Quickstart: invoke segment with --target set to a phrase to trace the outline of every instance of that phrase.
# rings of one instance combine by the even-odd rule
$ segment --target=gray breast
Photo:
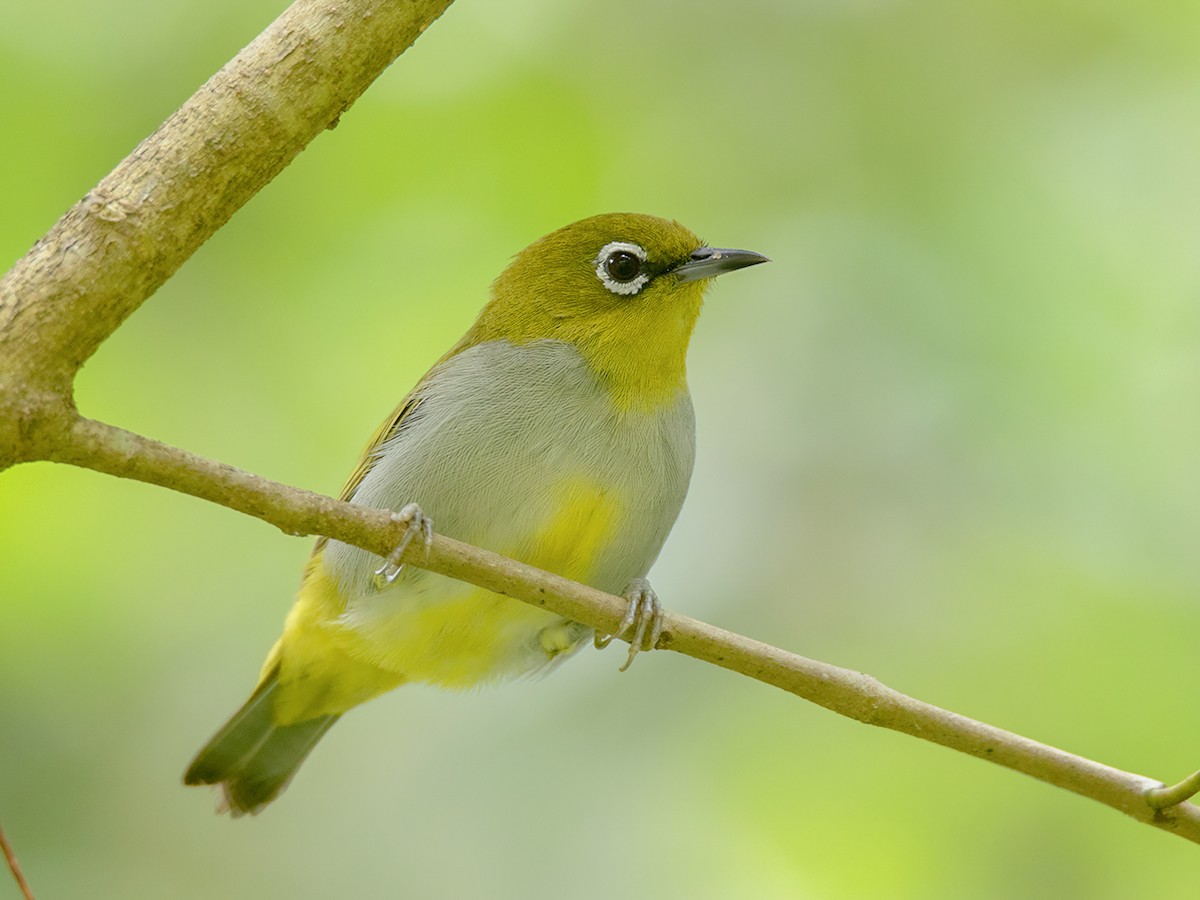
[[[594,587],[616,592],[632,578],[644,575],[654,561],[682,505],[694,461],[694,418],[689,396],[684,391],[665,413],[619,412],[575,348],[562,342],[546,340],[520,346],[501,341],[477,345],[433,369],[421,390],[419,404],[396,432],[376,451],[374,464],[353,496],[354,503],[393,510],[415,501],[432,517],[437,532],[490,549],[510,548],[523,535],[535,534],[554,515],[552,487],[566,477],[581,473],[635,500],[619,536],[597,566]],[[357,549],[331,541],[325,560],[350,598],[372,590],[371,576],[380,559]]]

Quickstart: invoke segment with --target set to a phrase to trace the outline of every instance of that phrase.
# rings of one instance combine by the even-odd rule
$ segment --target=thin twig
[[[0,826],[0,851],[2,851],[8,866],[25,900],[34,900],[34,896],[31,888],[24,876],[15,853],[4,832]]]
[[[1187,803],[1154,805],[1147,794],[1163,786],[1161,782],[1120,770],[928,704],[889,688],[865,674],[812,660],[678,614],[667,613],[658,645],[772,685],[859,722],[902,732],[1009,768],[1113,807],[1140,821],[1200,844],[1200,807]],[[172,488],[260,518],[291,534],[320,534],[357,546],[384,557],[399,543],[406,526],[386,511],[368,509],[283,485],[100,422],[77,418],[55,460]],[[415,544],[403,555],[404,562],[529,603],[607,633],[615,631],[628,603],[623,599],[441,535],[435,535],[429,550]]]
[[[1171,787],[1163,786],[1151,788],[1146,793],[1147,804],[1156,809],[1165,809],[1184,802],[1200,792],[1200,770]]]

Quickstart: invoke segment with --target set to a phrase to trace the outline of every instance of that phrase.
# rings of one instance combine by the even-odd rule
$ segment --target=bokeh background
[[[378,420],[469,323],[510,254],[552,228],[594,212],[629,209],[676,217],[717,244],[756,248],[775,262],[722,281],[711,294],[689,357],[700,449],[689,502],[652,577],[668,606],[798,652],[866,671],[909,694],[1123,768],[1170,780],[1200,767],[1200,659],[1200,67],[1200,5],[1069,0],[582,2],[460,0],[359,102],[210,242],[84,368],[77,393],[86,413],[286,482],[335,493]],[[549,678],[461,696],[408,687],[348,716],[319,747],[283,800],[256,820],[215,817],[211,794],[179,785],[183,765],[247,692],[287,609],[310,544],[191,497],[44,463],[0,474],[0,817],[41,896],[102,898],[555,897],[954,898],[1196,896],[1197,849],[1086,800],[910,738],[863,727],[742,678],[663,652],[618,675],[620,651],[586,652]],[[277,2],[59,1],[0,5],[0,260],[11,261],[282,8]]]

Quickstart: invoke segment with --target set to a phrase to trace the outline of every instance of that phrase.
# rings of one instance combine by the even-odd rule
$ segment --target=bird
[[[707,286],[716,275],[770,261],[757,252],[710,247],[678,222],[643,214],[611,213],[586,218],[545,235],[520,252],[492,284],[490,298],[467,333],[429,370],[376,431],[340,495],[343,501],[393,511],[408,527],[403,541],[387,559],[323,536],[316,541],[297,596],[248,700],[198,753],[184,774],[184,784],[219,786],[219,811],[255,815],[279,796],[319,739],[348,710],[409,681],[459,690],[550,670],[591,640],[600,648],[613,638],[544,610],[398,561],[409,540],[431,538],[432,530],[625,598],[629,607],[616,637],[635,630],[624,670],[650,634],[652,648],[662,627],[662,607],[646,577],[683,505],[696,454],[694,413],[686,381],[686,354]]]

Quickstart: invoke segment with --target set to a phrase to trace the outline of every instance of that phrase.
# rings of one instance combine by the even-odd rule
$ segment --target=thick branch
[[[1148,793],[1163,786],[1160,782],[1112,768],[906,696],[861,673],[811,660],[677,614],[668,614],[659,646],[714,664],[777,687],[859,722],[899,731],[998,764],[1113,807],[1138,820],[1200,843],[1200,807],[1185,802],[1161,810],[1149,802]],[[260,518],[291,534],[323,534],[384,556],[397,544],[405,528],[388,512],[366,509],[277,483],[98,422],[78,419],[55,459],[176,489]],[[626,605],[623,599],[437,534],[427,555],[417,541],[405,554],[405,562],[518,599],[609,633],[617,627]]]
[[[111,333],[245,203],[287,165],[322,130],[333,125],[365,88],[447,8],[452,0],[299,0],[216,74],[76,205],[0,280],[0,468],[19,460],[40,457],[42,423],[37,420],[70,399],[73,375]]]

